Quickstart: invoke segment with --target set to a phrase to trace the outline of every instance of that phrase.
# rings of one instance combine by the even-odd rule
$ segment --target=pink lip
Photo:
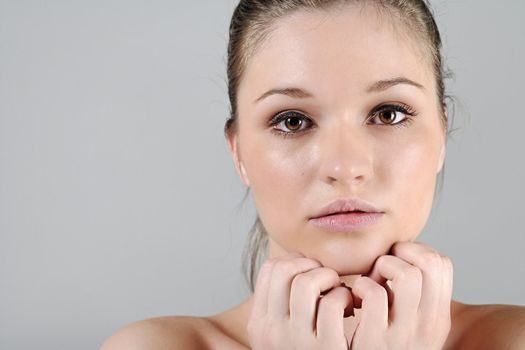
[[[310,218],[310,222],[315,226],[321,229],[334,232],[346,232],[353,231],[367,227],[375,223],[383,216],[384,212],[382,212],[371,204],[363,200],[356,198],[338,199],[324,207],[314,216]]]
[[[369,212],[357,212],[353,213],[343,213],[319,217],[310,219],[310,222],[315,226],[326,231],[337,232],[349,232],[362,229],[375,223],[382,217],[384,213],[376,212],[373,213]]]
[[[335,201],[324,207],[315,215],[311,218],[316,218],[332,214],[349,212],[358,211],[370,213],[377,213],[382,212],[371,204],[363,200],[356,198],[349,198],[347,199],[340,199]]]

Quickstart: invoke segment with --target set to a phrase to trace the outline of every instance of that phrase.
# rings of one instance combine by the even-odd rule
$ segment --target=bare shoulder
[[[525,307],[516,305],[495,304],[483,305],[470,305],[464,304],[464,308],[458,317],[458,321],[462,323],[462,334],[460,344],[458,344],[460,349],[505,349],[512,350],[525,349]]]
[[[99,350],[116,350],[125,349],[129,350],[170,349],[183,349],[188,350],[197,349],[201,350],[210,348],[208,344],[209,335],[214,332],[214,325],[204,318],[185,316],[166,316],[142,320],[128,325],[117,331],[106,340]]]

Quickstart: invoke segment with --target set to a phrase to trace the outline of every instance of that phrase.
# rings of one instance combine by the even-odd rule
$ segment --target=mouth
[[[351,198],[347,199],[340,199],[333,202],[323,208],[314,216],[309,219],[310,223],[318,228],[326,231],[339,232],[349,232],[368,227],[380,220],[384,213],[368,202],[357,198]]]
[[[353,210],[355,211],[350,211],[336,212],[329,214],[325,215],[325,217],[330,216],[334,216],[343,214],[347,214],[364,213],[369,213],[369,212],[358,210]]]
[[[381,211],[374,206],[368,202],[357,198],[351,198],[345,199],[341,198],[329,204],[324,207],[315,215],[310,218],[318,218],[326,216],[354,213],[380,213]]]
[[[354,211],[348,212],[341,212],[333,213],[315,218],[309,220],[312,225],[324,231],[337,232],[351,232],[368,228],[379,221],[384,214],[380,212],[374,212]]]

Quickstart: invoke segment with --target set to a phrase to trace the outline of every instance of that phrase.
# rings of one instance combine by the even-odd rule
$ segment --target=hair
[[[240,0],[232,15],[229,31],[229,39],[227,53],[227,64],[228,92],[230,104],[230,116],[226,121],[224,128],[225,137],[229,137],[237,133],[238,126],[237,103],[237,94],[239,85],[248,61],[271,31],[273,25],[277,20],[300,10],[327,10],[337,6],[342,6],[350,4],[371,5],[381,14],[387,13],[393,17],[395,22],[403,24],[405,29],[410,29],[410,35],[415,36],[419,44],[430,59],[430,63],[435,77],[438,104],[442,125],[448,136],[447,100],[452,98],[445,94],[444,80],[451,74],[445,70],[441,50],[442,45],[441,37],[432,12],[427,0]],[[268,235],[258,215],[250,230],[249,237],[243,255],[243,269],[251,291],[254,292],[255,277],[258,267],[267,253]],[[444,165],[438,183],[438,192],[442,187],[444,172]],[[249,191],[248,187],[243,202]]]

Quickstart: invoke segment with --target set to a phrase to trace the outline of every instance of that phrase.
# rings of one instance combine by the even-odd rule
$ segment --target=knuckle
[[[295,275],[292,281],[292,286],[295,288],[299,288],[306,291],[317,291],[320,287],[321,280],[328,279],[332,280],[333,284],[339,281],[339,275],[332,269],[322,267],[324,268],[316,268],[316,269]]]
[[[341,309],[345,306],[348,299],[348,294],[350,294],[347,288],[341,287],[336,287],[329,292],[321,298],[320,303],[324,309],[328,309],[333,311],[337,311]]]
[[[331,279],[338,281],[340,280],[340,278],[337,272],[334,270],[330,268],[324,267],[318,269],[320,271],[324,274],[325,274]]]
[[[402,251],[404,249],[410,249],[410,246],[415,243],[411,242],[401,241],[398,241],[392,245],[390,250],[393,255],[397,256],[401,250]]]
[[[428,251],[421,254],[420,260],[418,262],[418,266],[425,271],[432,274],[440,272],[443,266],[443,262],[442,257],[439,253],[432,251]]]
[[[400,276],[398,277],[402,280],[411,281],[422,281],[422,273],[420,269],[416,267],[411,265],[406,265],[400,272]]]
[[[275,263],[274,269],[275,273],[282,275],[287,275],[294,274],[295,272],[295,264],[293,260],[280,260]]]
[[[338,310],[342,309],[341,302],[338,298],[333,297],[329,297],[325,295],[322,299],[321,297],[320,306],[324,309],[325,309],[330,313],[335,315]]]
[[[358,289],[362,290],[366,288],[366,283],[367,283],[365,279],[368,277],[362,276],[356,279],[353,284],[353,289]]]
[[[394,256],[390,255],[382,255],[377,258],[377,260],[378,262],[383,263],[388,263],[392,258],[396,258]]]
[[[438,252],[432,251],[425,251],[425,252],[421,254],[421,265],[431,267],[435,266],[439,266],[442,262],[442,257]]]
[[[286,276],[291,276],[310,271],[311,269],[315,269],[322,265],[314,259],[297,257],[291,259],[288,257],[283,258],[275,258],[273,269],[274,273]]]
[[[388,265],[391,260],[392,256],[386,255],[380,255],[382,256],[378,257],[375,263],[376,265],[381,266]]]
[[[307,291],[308,290],[313,289],[313,281],[312,277],[308,274],[303,273],[295,276],[292,281],[292,285],[294,288],[298,288],[301,290]]]
[[[377,299],[383,299],[387,298],[387,294],[386,290],[382,287],[378,285],[376,286],[374,286],[369,289],[369,294],[372,298]]]
[[[370,297],[375,299],[378,298],[386,298],[387,294],[386,289],[381,286],[369,277],[362,276],[357,279],[354,283],[354,287],[360,289],[366,297]]]
[[[394,243],[391,248],[393,250],[398,249],[406,244],[406,243],[402,241],[398,241]]]
[[[452,260],[447,256],[441,256],[442,262],[447,269],[452,270],[454,268]]]
[[[261,266],[257,272],[257,280],[256,284],[258,285],[262,279],[267,278],[271,275],[273,267],[273,263],[274,262],[266,260]]]

